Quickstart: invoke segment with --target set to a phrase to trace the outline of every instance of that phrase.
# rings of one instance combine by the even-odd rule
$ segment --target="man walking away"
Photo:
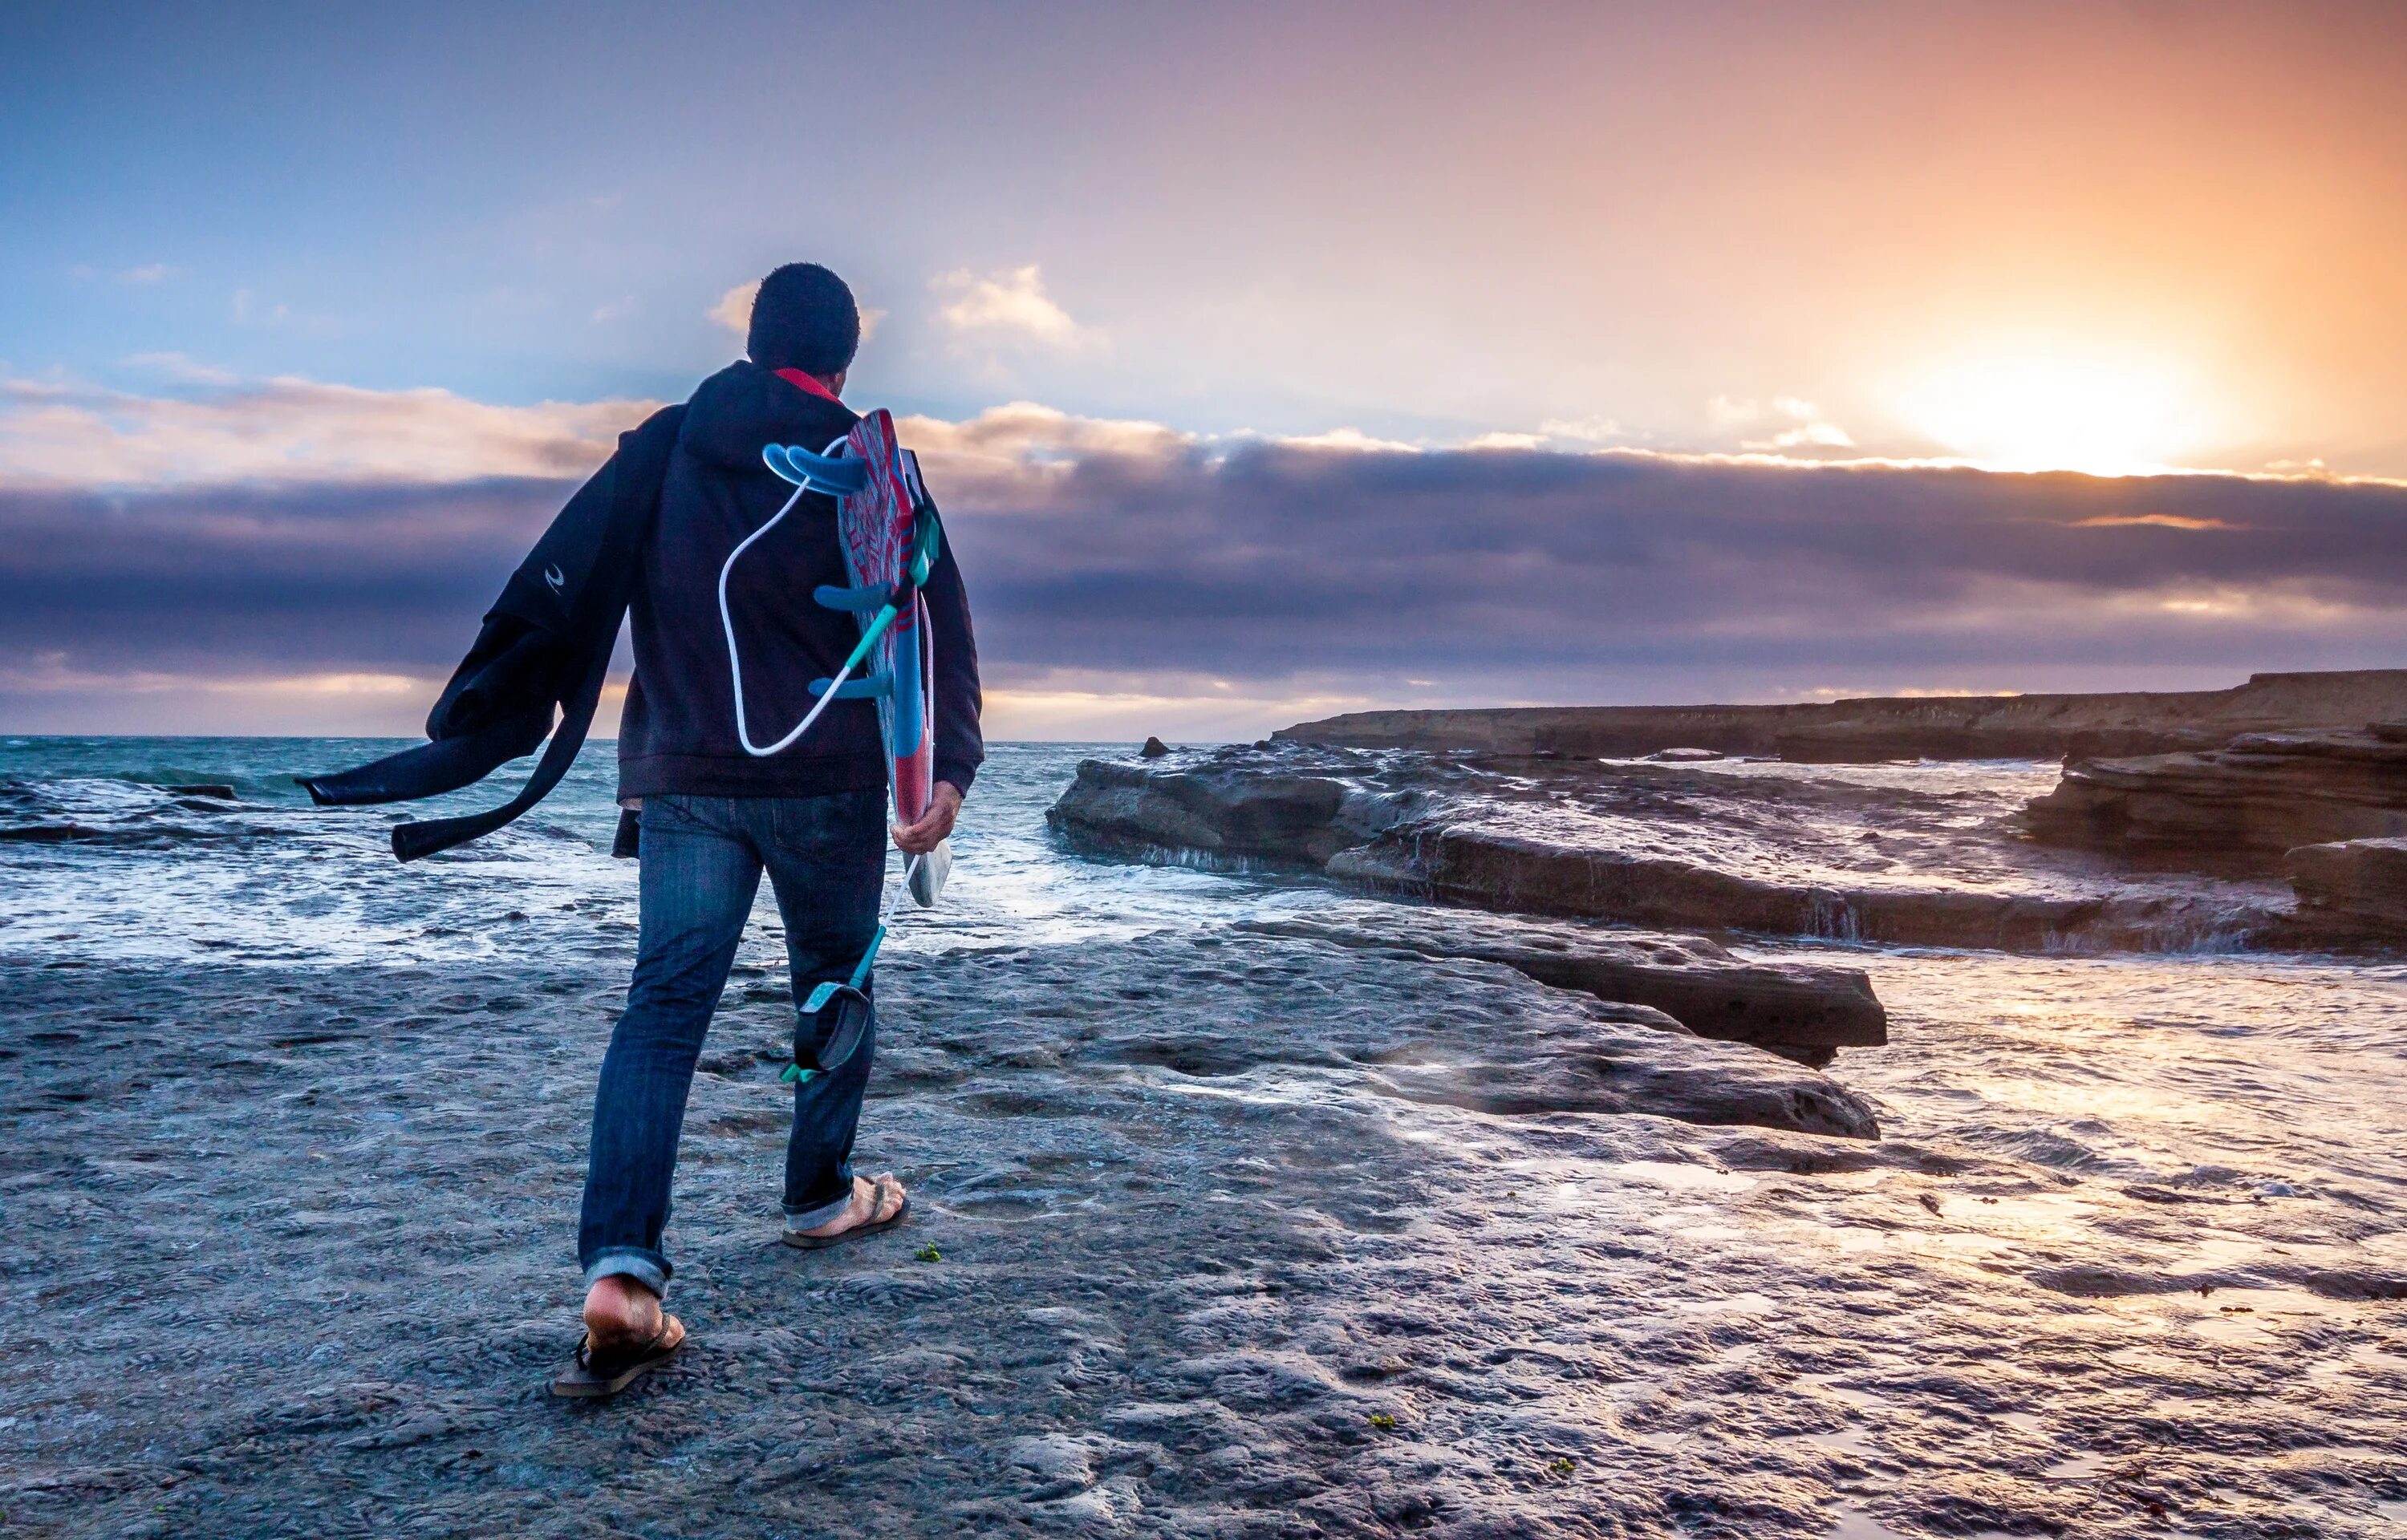
[[[754,300],[745,359],[705,380],[691,398],[662,482],[657,522],[630,608],[635,665],[620,737],[620,801],[639,812],[640,940],[633,982],[600,1072],[578,1238],[586,1336],[553,1386],[563,1395],[611,1395],[677,1349],[685,1329],[661,1307],[673,1270],[662,1246],[681,1123],[696,1060],[765,869],[779,910],[797,1008],[817,983],[847,978],[872,939],[884,883],[888,763],[874,700],[839,699],[791,749],[758,758],[741,747],[718,586],[732,551],[775,515],[792,490],[762,464],[767,444],[823,449],[858,420],[840,400],[861,334],[850,290],[825,267],[793,263],[770,274]],[[779,736],[814,705],[808,683],[834,675],[859,638],[852,616],[811,601],[816,587],[847,585],[833,499],[813,492],[748,552],[728,578],[726,609],[745,661],[746,716]],[[875,1043],[868,1038],[838,1067],[798,1081],[782,1191],[786,1241],[805,1249],[850,1241],[900,1224],[910,1200],[895,1176],[857,1177],[850,1157]],[[906,855],[926,854],[948,834],[983,756],[978,679],[965,590],[948,541],[923,587],[936,665],[933,798],[924,817],[890,833]],[[833,1028],[833,1006],[796,1030],[823,1035]]]

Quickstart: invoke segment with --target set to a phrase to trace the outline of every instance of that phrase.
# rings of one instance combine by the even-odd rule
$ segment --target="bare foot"
[[[815,1239],[830,1238],[866,1223],[880,1222],[893,1218],[902,1208],[905,1191],[893,1173],[881,1173],[873,1180],[855,1177],[850,1199],[845,1213],[822,1225],[800,1232],[803,1236]]]
[[[583,1319],[592,1348],[605,1354],[616,1349],[650,1343],[662,1330],[662,1314],[659,1296],[638,1280],[626,1275],[610,1275],[598,1279],[590,1288],[583,1307]]]

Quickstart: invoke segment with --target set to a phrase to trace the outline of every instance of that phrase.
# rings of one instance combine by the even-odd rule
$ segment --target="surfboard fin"
[[[952,866],[952,852],[948,837],[909,869],[909,890],[914,900],[920,908],[933,908],[940,897]]]
[[[890,586],[842,587],[831,585],[822,585],[814,589],[813,596],[816,602],[827,608],[856,613],[872,613],[888,602],[892,591]]]
[[[822,456],[794,445],[767,445],[762,453],[765,464],[780,478],[804,488],[839,496],[859,494],[866,487],[869,474],[868,462],[856,458]]]
[[[849,679],[835,690],[837,699],[882,699],[891,695],[891,681],[885,676]],[[825,695],[832,681],[823,677],[811,682],[807,687],[813,697]]]

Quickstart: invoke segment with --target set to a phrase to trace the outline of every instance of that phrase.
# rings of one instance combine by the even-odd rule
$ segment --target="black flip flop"
[[[885,1220],[862,1223],[833,1236],[812,1236],[790,1231],[785,1232],[782,1238],[786,1245],[805,1250],[822,1250],[890,1230],[904,1222],[910,1213],[910,1196],[905,1192],[899,1208]]]
[[[608,1398],[624,1390],[637,1378],[670,1360],[685,1343],[685,1333],[676,1317],[664,1315],[661,1332],[646,1343],[601,1356],[593,1355],[589,1333],[556,1372],[550,1390],[557,1396],[578,1398]]]

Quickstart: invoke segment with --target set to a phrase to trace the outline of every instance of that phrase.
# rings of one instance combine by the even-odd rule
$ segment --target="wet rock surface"
[[[1784,883],[1735,870],[1608,849],[1583,848],[1500,829],[1446,827],[1392,836],[1332,862],[1332,873],[1482,908],[1703,930],[1824,937],[1853,941],[2028,951],[2175,948],[2220,934],[2237,943],[2277,924],[2274,910],[2238,907],[2213,894],[2053,893],[1921,883]]]
[[[1872,698],[1792,705],[1574,707],[1364,712],[1298,725],[1275,735],[1281,741],[1322,746],[1602,757],[1644,756],[1685,746],[1817,763],[1860,763],[1897,759],[1971,759],[2150,755],[2218,746],[2239,732],[2351,728],[2374,718],[2407,718],[2407,670],[2260,673],[2229,690],[1941,698]]]
[[[2032,951],[2175,949],[2286,935],[2291,896],[2272,881],[2176,871],[2137,872],[2121,861],[2052,850],[2025,837],[2019,818],[2026,800],[1991,779],[1934,790],[1925,770],[1819,770],[1788,765],[1649,763],[1287,746],[1221,751],[1152,768],[1090,759],[1047,815],[1056,832],[1088,854],[1235,870],[1312,871],[1358,886],[1499,911],[1591,919],[1647,927],[1822,937],[1853,941]],[[2053,772],[2032,765],[2027,778],[2034,793]]]
[[[2378,724],[2358,731],[2244,734],[2214,750],[2129,758],[2079,760],[2067,766],[2060,785],[2030,804],[2026,819],[2036,838],[2058,844],[2264,870],[2276,869],[2286,852],[2302,845],[2407,835],[2407,726]]]
[[[1080,763],[1075,780],[1047,814],[1048,825],[1085,850],[1139,859],[1184,860],[1216,869],[1319,871],[1341,851],[1360,846],[1431,803],[1428,794],[1370,756],[1298,756],[1266,750],[1221,750],[1197,763],[1160,769],[1093,758]]]
[[[2300,900],[2301,925],[2317,933],[2395,943],[2407,938],[2407,839],[2372,839],[2305,845],[2285,853],[2285,870]]]
[[[1877,1047],[1887,1042],[1887,1016],[1861,969],[1798,963],[1745,963],[1710,940],[1602,927],[1495,922],[1455,911],[1397,906],[1361,907],[1323,918],[1240,922],[1241,931],[1317,940],[1416,957],[1466,957],[1503,964],[1544,983],[1661,1010],[1697,1036],[1759,1046],[1811,1064],[1827,1064],[1839,1047]]]
[[[920,1216],[889,1238],[807,1256],[776,1244],[787,1000],[758,949],[732,986],[694,1088],[670,1239],[691,1348],[616,1403],[563,1405],[543,1392],[578,1297],[570,1251],[590,1094],[623,963],[317,969],[0,963],[0,1513],[21,1534],[921,1534],[1827,1536],[1842,1519],[1903,1533],[2368,1536],[2390,1533],[2407,1495],[2407,1312],[2397,1162],[2280,1099],[2233,1101],[2224,1123],[2258,1169],[2184,1166],[2039,1116],[1859,1138],[1599,1112],[1620,1065],[1712,1069],[1715,1081],[1860,1102],[1824,1078],[1480,963],[1212,929],[1084,946],[889,954],[880,1058],[861,1157],[914,1183]],[[1903,961],[1880,964],[1917,1017],[1888,1083],[1901,1096],[1932,1073],[2075,1074],[2091,1046],[2035,1036],[2009,1000],[1982,1029]],[[2064,963],[2030,961],[2030,999],[2061,996]]]

